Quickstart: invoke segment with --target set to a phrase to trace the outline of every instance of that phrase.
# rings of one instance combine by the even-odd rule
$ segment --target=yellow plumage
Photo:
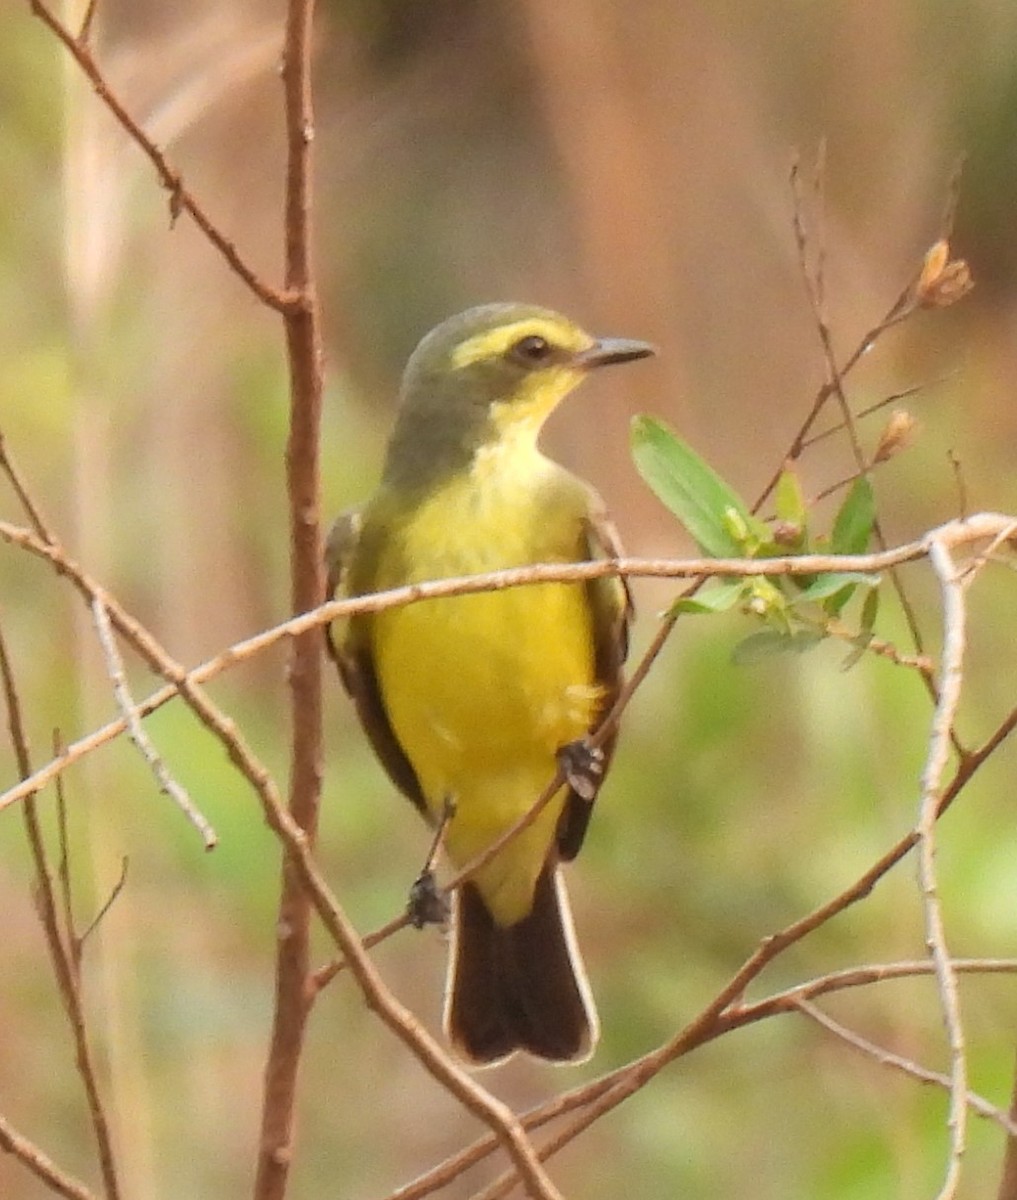
[[[439,818],[446,797],[454,800],[457,810],[445,840],[451,860],[463,866],[522,816],[555,774],[557,750],[585,735],[593,723],[603,689],[595,683],[592,617],[584,585],[545,584],[418,603],[379,614],[371,624],[375,663],[393,729],[410,756],[432,816]],[[579,535],[588,498],[585,487],[535,450],[516,446],[512,469],[483,468],[449,482],[405,521],[398,539],[381,552],[375,588],[543,562],[570,562],[586,556]],[[563,793],[475,879],[497,922],[508,925],[525,916],[565,798]]]
[[[615,739],[610,733],[598,758],[578,750],[620,687],[628,614],[627,594],[620,580],[607,578],[587,583],[548,583],[420,602],[354,618],[335,636],[334,654],[370,740],[394,782],[436,826],[450,812],[443,845],[454,865],[463,868],[526,814],[564,761],[585,763],[534,821],[461,888],[456,907],[445,1022],[454,1045],[472,1062],[492,1063],[520,1048],[558,1062],[587,1056],[596,1040],[597,1021],[575,942],[559,863],[576,855]],[[591,367],[643,357],[652,351],[644,343],[594,339],[557,313],[520,305],[489,305],[454,317],[428,335],[410,358],[381,486],[363,509],[339,519],[330,539],[330,573],[337,591],[354,596],[420,582],[539,563],[576,562],[618,550],[598,497],[583,482],[539,453],[535,442],[545,418]]]

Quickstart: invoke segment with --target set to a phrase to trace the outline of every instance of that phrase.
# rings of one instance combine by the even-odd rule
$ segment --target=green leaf
[[[797,473],[788,466],[780,475],[775,489],[775,510],[778,521],[798,527],[804,527],[807,514],[807,506]]]
[[[705,554],[712,557],[741,557],[745,552],[745,543],[735,535],[740,530],[750,531],[756,524],[742,500],[712,468],[663,423],[646,416],[638,416],[633,419],[631,430],[631,445],[634,462],[641,476],[653,492],[682,523]]]
[[[676,601],[670,610],[671,614],[686,613],[696,615],[720,613],[728,611],[738,603],[745,590],[745,582],[739,578],[706,586],[696,592],[694,596],[683,597]]]
[[[879,590],[873,589],[866,597],[862,610],[861,619],[861,630],[865,635],[872,636],[879,607],[880,595]]]
[[[828,572],[813,577],[810,583],[797,594],[792,602],[797,604],[802,602],[815,603],[837,595],[842,590],[847,591],[849,597],[857,586],[872,588],[878,587],[879,577],[857,572]]]
[[[879,605],[880,595],[878,590],[872,589],[867,596],[862,608],[860,627],[860,632],[854,646],[841,665],[841,670],[846,671],[852,668],[862,658],[872,639],[874,627]]]
[[[817,631],[807,630],[799,630],[789,634],[773,629],[767,629],[748,636],[735,646],[731,658],[733,665],[750,665],[781,653],[805,653],[823,640],[823,635]]]
[[[862,475],[856,479],[836,516],[832,534],[831,552],[838,555],[863,554],[867,550],[876,515],[873,489],[868,479]]]

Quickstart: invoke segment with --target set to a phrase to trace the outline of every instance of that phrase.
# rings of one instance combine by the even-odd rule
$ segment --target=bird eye
[[[513,345],[511,349],[512,356],[527,365],[536,365],[547,361],[553,353],[553,349],[550,343],[543,337],[539,335],[529,335],[522,338]]]

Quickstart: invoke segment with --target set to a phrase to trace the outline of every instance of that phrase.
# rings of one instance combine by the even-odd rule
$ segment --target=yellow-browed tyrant
[[[554,1062],[583,1059],[597,1041],[597,1018],[578,951],[559,865],[579,852],[597,790],[615,745],[613,732],[598,755],[583,752],[586,738],[619,692],[630,610],[627,591],[619,578],[609,577],[586,583],[548,583],[425,601],[354,618],[332,632],[334,655],[372,745],[392,779],[433,825],[449,814],[443,846],[455,866],[465,866],[526,813],[563,763],[568,781],[536,820],[463,885],[453,903],[453,939],[444,1019],[457,1052],[476,1064],[496,1062],[519,1048]],[[425,337],[408,361],[381,484],[364,508],[341,516],[328,540],[331,584],[339,595],[356,596],[418,582],[540,563],[568,563],[619,555],[616,535],[594,490],[537,450],[537,437],[546,418],[591,369],[653,354],[645,342],[592,337],[557,312],[519,304],[491,304],[451,317]]]

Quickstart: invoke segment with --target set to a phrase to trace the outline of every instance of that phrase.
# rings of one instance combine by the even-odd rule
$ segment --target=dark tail
[[[560,1062],[582,1060],[592,1052],[599,1032],[597,1018],[574,936],[567,895],[556,867],[548,864],[538,878],[531,913],[512,927],[496,926],[475,885],[466,882],[459,890],[456,903],[452,956],[447,990],[445,1023],[449,1039],[463,1057],[479,1065],[493,1063],[520,1049],[542,1058]]]

